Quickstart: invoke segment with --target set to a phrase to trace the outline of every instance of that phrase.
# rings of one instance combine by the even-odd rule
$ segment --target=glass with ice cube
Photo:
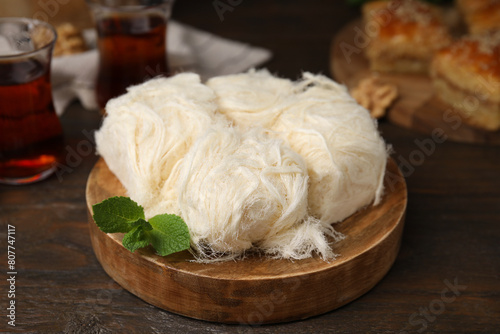
[[[51,25],[40,21],[23,18],[1,18],[0,23],[0,183],[9,184],[22,184],[34,182],[46,178],[55,171],[61,160],[63,149],[63,138],[61,125],[54,109],[50,78],[50,67],[53,47],[57,37],[55,30]]]

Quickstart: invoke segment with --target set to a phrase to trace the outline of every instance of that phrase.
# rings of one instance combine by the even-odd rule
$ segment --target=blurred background
[[[329,49],[334,34],[350,20],[360,15],[359,7],[348,5],[346,1],[317,0],[313,2],[305,0],[242,1],[233,1],[234,6],[224,11],[216,9],[216,1],[198,0],[176,0],[173,9],[172,19],[205,31],[227,38],[266,48],[272,51],[274,55],[270,62],[263,65],[275,73],[293,79],[298,78],[303,70],[329,75]],[[56,26],[65,22],[70,22],[80,29],[93,27],[92,20],[84,0],[1,0],[0,5],[0,16],[23,16],[45,20]],[[314,21],[304,16],[304,8],[307,8],[308,15],[314,16]],[[219,3],[228,4],[227,0]],[[248,29],[249,24],[253,29]]]
[[[58,25],[65,22],[70,22],[80,29],[84,28],[88,28],[92,26],[92,24],[89,12],[84,0],[5,0],[0,1],[0,17],[5,17],[12,16],[33,18],[45,21],[54,25]]]

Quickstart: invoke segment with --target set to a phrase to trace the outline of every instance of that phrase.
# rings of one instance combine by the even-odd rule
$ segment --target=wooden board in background
[[[366,207],[336,226],[337,230],[345,234],[346,238],[334,245],[334,251],[340,255],[336,260],[326,262],[316,257],[298,261],[274,260],[263,257],[251,256],[243,260],[227,262],[206,264],[191,262],[193,256],[187,251],[164,257],[157,256],[151,248],[144,248],[132,253],[121,246],[122,234],[105,234],[98,229],[92,218],[91,211],[92,205],[112,196],[125,195],[125,190],[101,158],[94,167],[87,181],[86,195],[91,239],[95,254],[106,272],[125,289],[149,303],[168,311],[194,318],[223,323],[255,324],[274,323],[303,319],[333,310],[352,301],[372,289],[389,270],[396,258],[400,245],[407,200],[406,184],[395,162],[390,159],[386,176],[386,191],[382,203],[375,207]]]
[[[433,95],[433,90],[431,80],[427,75],[415,74],[395,74],[377,73],[383,81],[397,85],[399,92],[399,97],[390,108],[387,115],[388,120],[392,123],[431,136],[436,129],[441,129],[447,139],[458,142],[484,144],[500,145],[500,131],[492,132],[480,130],[463,123],[458,115],[449,107],[440,102]],[[364,28],[361,20],[355,20],[347,25],[334,37],[331,47],[330,64],[332,75],[336,80],[350,88],[355,87],[361,79],[370,76],[369,62],[364,55],[363,45],[365,41],[360,36]]]

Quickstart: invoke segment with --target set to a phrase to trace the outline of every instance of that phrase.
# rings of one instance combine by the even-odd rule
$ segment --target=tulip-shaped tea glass
[[[61,125],[54,109],[50,78],[50,69],[53,47],[57,37],[56,32],[52,26],[44,22],[25,18],[1,18],[0,23],[0,183],[9,184],[22,184],[34,182],[45,178],[55,171],[62,157],[63,147],[63,138]]]
[[[99,69],[96,87],[96,95],[99,106],[103,110],[108,100],[126,92],[126,88],[132,85],[141,83],[150,78],[160,75],[168,75],[166,44],[166,38],[167,22],[170,17],[173,0],[87,0],[87,4],[91,8],[98,35],[98,46],[100,57]]]

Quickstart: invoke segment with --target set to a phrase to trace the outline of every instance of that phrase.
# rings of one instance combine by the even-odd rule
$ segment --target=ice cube
[[[10,40],[6,37],[4,36],[0,36],[0,57],[3,56],[10,56],[22,53],[23,51],[18,50],[15,46],[12,45]]]
[[[29,52],[35,50],[31,36],[29,31],[27,31],[25,26],[14,23],[8,22],[0,25],[0,36],[3,40],[0,45],[0,56],[10,56],[22,53]]]

